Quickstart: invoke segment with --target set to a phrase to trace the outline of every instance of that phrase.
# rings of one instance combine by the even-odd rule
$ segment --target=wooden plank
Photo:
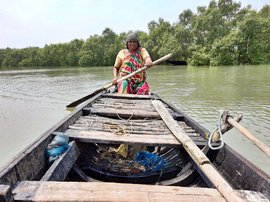
[[[28,181],[24,181],[19,183],[17,187],[13,191],[14,199],[20,201],[60,201],[106,201],[110,202],[117,201],[121,202],[126,201],[168,201],[172,202],[176,201],[181,202],[192,202],[196,201],[205,202],[214,201],[225,202],[225,200],[216,189],[207,188],[189,187],[163,186],[159,186],[135,184],[90,182],[48,182]],[[239,195],[243,196],[246,201],[251,202],[264,202],[269,200],[260,193],[241,190],[241,192],[235,191]]]
[[[58,158],[60,159],[55,160],[53,163],[42,178],[41,181],[64,181],[68,173],[72,167],[79,155],[79,150],[76,144],[73,140],[70,144],[69,142],[69,147],[65,153]]]
[[[110,125],[106,128],[106,127],[99,126],[101,127],[95,126],[95,124],[91,125],[79,124],[75,124],[71,126],[69,126],[69,129],[77,130],[94,131],[113,132],[113,133],[120,130],[127,134],[131,134],[154,135],[172,135],[170,131],[166,128],[167,129],[163,128],[145,127],[141,126],[142,127],[124,125],[120,125],[114,128],[112,127],[110,128],[109,126],[113,126],[114,125]],[[202,140],[202,141],[206,141],[197,133],[192,133],[195,131],[191,130],[184,130],[189,136],[189,137],[193,138],[195,137]]]
[[[176,141],[174,137],[166,135],[156,135],[158,136],[150,135],[140,135],[136,134],[128,135],[114,135],[116,134],[110,132],[96,131],[84,131],[72,130],[68,130],[64,133],[71,138],[73,138],[77,140],[75,141],[88,142],[102,143],[113,144],[119,144],[126,143],[135,144],[137,143],[149,145],[168,145],[172,146],[175,145],[179,145],[181,144],[177,141]]]
[[[91,126],[89,126],[81,124],[75,124],[71,126],[69,126],[69,129],[79,130],[92,131],[96,131],[111,132],[115,132],[120,130],[124,132],[123,133],[131,134],[135,134],[152,135],[161,135],[159,134],[166,135],[171,135],[171,133],[169,130],[165,130],[152,128],[146,128],[146,127],[140,130],[140,127],[137,127],[137,128],[133,126],[132,127],[124,126],[119,126],[114,128],[106,127],[108,128],[94,126],[94,124]],[[193,136],[197,136],[199,134],[190,133],[192,137]]]
[[[133,134],[117,135],[113,133],[109,132],[97,131],[87,131],[73,130],[69,129],[64,133],[71,138],[73,138],[77,140],[75,141],[88,142],[102,143],[111,144],[120,144],[124,143],[129,144],[140,144],[152,146],[178,146],[182,144],[173,137],[174,136],[168,135],[149,135]],[[206,142],[204,141],[197,141],[198,146],[206,146]]]
[[[179,141],[183,144],[187,151],[195,162],[197,163],[195,164],[201,165],[207,163],[209,163],[209,160],[202,151],[198,148],[196,146],[192,140],[177,123],[169,113],[161,101],[157,101],[153,100],[152,102],[157,111],[160,115],[160,116],[163,120],[167,126],[171,131],[174,136],[176,137],[177,141]],[[190,149],[188,148],[191,147]],[[192,148],[192,152],[191,150]]]
[[[199,167],[200,169],[207,177],[224,197],[227,201],[243,201],[242,199],[235,194],[234,195],[233,189],[227,182],[218,172],[211,164],[209,160],[205,155],[188,136],[171,116],[161,101],[155,100],[152,101],[152,102],[154,106],[162,118],[165,123],[174,135],[183,145],[186,151],[188,152],[191,157]]]
[[[127,120],[116,119],[108,118],[110,117],[94,116],[81,116],[78,121],[80,121],[80,120],[84,122],[84,121],[95,122],[102,122],[100,123],[107,122],[112,122],[117,124],[126,123],[127,123]],[[149,119],[138,119],[134,120],[129,120],[128,123],[144,125],[143,124],[149,125],[147,124],[157,124],[155,125],[163,124],[164,126],[164,122],[160,119],[151,120]]]
[[[153,96],[151,95],[139,95],[135,94],[137,95],[133,94],[105,94],[101,97],[109,98],[120,99],[127,99],[131,100],[129,99],[144,100],[149,100],[153,99]]]
[[[3,202],[13,201],[12,193],[11,191],[11,187],[8,185],[4,185],[0,184],[0,201]]]
[[[24,201],[24,200],[31,201],[121,201],[136,201],[140,202],[145,201],[194,201],[206,202],[213,201],[225,201],[219,193],[215,189],[201,188],[191,188],[167,186],[136,185],[132,184],[114,183],[86,182],[38,182],[24,181],[19,184],[13,192],[15,200]]]
[[[92,126],[98,124],[102,126],[102,125],[107,124],[121,125],[130,126],[135,127],[133,126],[139,127],[142,129],[146,128],[146,127],[163,129],[164,130],[169,131],[167,127],[164,123],[163,120],[159,120],[155,119],[156,120],[150,119],[152,120],[138,119],[126,120],[107,118],[109,117],[93,116],[82,116],[72,125],[77,124],[84,124],[88,126]],[[185,122],[181,121],[178,121],[178,124],[185,130],[189,130],[193,132],[195,132],[195,130],[188,126]]]
[[[150,107],[153,108],[151,101],[149,100],[125,99],[117,99],[105,98],[101,98],[103,99],[96,100],[93,106],[97,107],[101,106],[114,107],[124,108],[128,106],[134,106],[132,107],[140,106],[144,108]]]
[[[120,109],[102,108],[97,109],[95,108],[91,108],[91,114],[96,114],[100,116],[103,116],[124,119],[128,119],[132,118],[133,119],[144,118],[148,118],[155,119],[160,118],[160,117],[157,112],[152,111],[140,110],[134,110],[131,108],[130,110]]]
[[[146,102],[145,101],[141,103],[96,103],[91,106],[93,108],[98,108],[96,109],[105,108],[113,108],[118,110],[121,109],[131,109],[132,107],[132,110],[142,110],[147,109],[145,110],[150,110],[154,111],[153,105],[152,107],[150,102],[148,105],[144,105],[142,108],[142,104]]]

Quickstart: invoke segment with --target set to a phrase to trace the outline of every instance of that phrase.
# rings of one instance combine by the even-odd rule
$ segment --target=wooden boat
[[[16,157],[0,170],[0,201],[85,201],[89,200],[98,201],[126,201],[130,200],[137,201],[152,200],[189,201],[196,200],[205,201],[211,200],[225,201],[221,194],[213,188],[214,186],[190,156],[183,146],[173,135],[152,104],[153,100],[160,101],[180,128],[184,131],[210,160],[215,169],[222,175],[241,197],[248,201],[267,201],[270,197],[270,176],[251,163],[227,145],[219,150],[210,150],[207,144],[208,131],[184,113],[164,101],[154,94],[148,95],[119,95],[104,91],[97,94],[82,104],[69,115],[43,134]],[[58,134],[64,134],[69,137],[69,147],[60,157],[51,164],[48,164],[45,155],[46,148]],[[141,151],[163,158],[164,162],[162,169],[155,169],[140,165],[133,157]],[[128,144],[128,156],[124,157],[120,150],[121,146],[126,149]]]

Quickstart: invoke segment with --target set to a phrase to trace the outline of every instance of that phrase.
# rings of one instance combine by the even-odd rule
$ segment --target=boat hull
[[[226,144],[221,150],[213,151],[208,148],[206,139],[209,131],[178,109],[162,100],[156,95],[143,96],[131,95],[120,96],[106,92],[101,92],[85,102],[54,126],[44,133],[0,170],[0,185],[4,187],[8,186],[12,191],[20,181],[41,181],[44,179],[57,179],[57,181],[95,181],[148,184],[184,186],[213,187],[184,149],[182,145],[170,135],[170,131],[165,127],[160,118],[151,107],[147,103],[154,99],[158,99],[162,101],[174,119],[190,136],[217,169],[235,189],[241,189],[257,191],[270,198],[270,176],[254,165],[231,148]],[[142,172],[141,170],[133,170],[129,167],[125,173],[121,169],[115,170],[109,169],[108,163],[110,159],[101,164],[100,151],[100,147],[109,146],[116,148],[121,144],[126,145],[142,145],[145,149],[144,150],[164,157],[170,165],[165,169],[157,171]],[[49,144],[58,133],[63,133],[67,135],[72,143],[71,155],[59,160],[62,164],[58,163],[51,165],[47,165],[47,160],[44,154],[46,149]],[[114,132],[104,128],[104,122],[108,122],[108,120],[117,124],[127,125],[125,129],[126,134],[115,136]],[[68,164],[67,168],[61,170],[65,174],[52,177],[52,173],[59,172],[59,165],[64,166]],[[129,103],[128,110],[115,105],[122,102],[124,107]],[[141,111],[139,107],[144,106],[145,108]],[[114,149],[114,155],[119,155],[117,154]],[[120,168],[119,162],[116,167]],[[81,124],[82,119],[86,121]],[[144,110],[149,110],[146,114]],[[69,162],[74,162],[74,164],[67,163]],[[0,195],[4,198],[5,194]],[[177,165],[182,162],[181,166]],[[92,124],[90,128],[89,123]]]

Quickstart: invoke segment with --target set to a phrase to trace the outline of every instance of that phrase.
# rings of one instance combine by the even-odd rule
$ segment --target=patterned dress
[[[129,50],[125,49],[120,51],[117,56],[116,59],[114,67],[119,68],[120,68],[120,72],[127,74],[129,74],[143,67],[144,63],[144,60],[148,57],[150,57],[146,49],[140,47],[137,51],[130,52]],[[146,79],[146,73],[143,71],[126,80],[124,80],[118,83],[118,93],[125,94],[123,93],[132,94],[136,94],[145,95],[149,94],[149,86],[147,82],[145,81]]]

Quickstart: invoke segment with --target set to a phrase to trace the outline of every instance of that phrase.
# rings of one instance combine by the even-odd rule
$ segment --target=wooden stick
[[[89,99],[95,95],[96,95],[101,92],[115,85],[111,83],[110,83],[98,89],[92,93],[81,98],[73,102],[66,106],[67,108],[71,108],[75,107],[85,101]],[[136,71],[123,77],[118,79],[117,82],[117,83],[121,81],[129,78],[139,73],[148,69],[150,67],[145,66]],[[153,62],[153,66],[165,61],[169,59],[172,55],[173,54],[169,54]]]
[[[229,116],[228,121],[229,123],[237,129],[245,136],[250,140],[262,151],[270,158],[270,148],[268,146],[258,139],[253,135],[245,128],[236,121],[230,117]]]
[[[219,173],[214,167],[206,156],[197,146],[191,139],[182,129],[172,117],[160,100],[153,100],[152,102],[154,106],[167,126],[171,131],[177,140],[181,143],[182,143],[185,149],[201,170],[224,197],[227,201],[239,202],[243,200],[235,194],[233,189],[228,183]]]

